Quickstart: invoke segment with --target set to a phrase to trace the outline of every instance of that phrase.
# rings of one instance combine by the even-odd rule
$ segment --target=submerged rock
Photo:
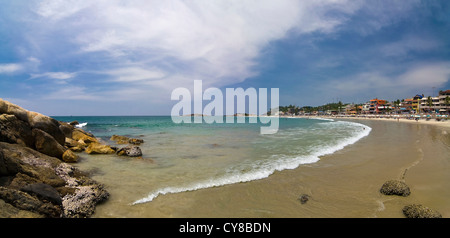
[[[392,180],[385,182],[382,186],[380,190],[381,193],[387,195],[394,195],[403,196],[405,197],[410,195],[410,189],[408,185],[402,181],[396,180]]]
[[[408,218],[442,218],[442,216],[440,213],[429,208],[419,204],[411,204],[413,205],[408,205],[403,208],[402,210],[404,215]]]
[[[306,194],[302,194],[298,199],[302,205],[303,204],[304,204],[309,200],[310,196]]]
[[[144,143],[144,141],[143,139],[131,138],[124,136],[117,135],[113,135],[110,139],[110,140],[114,141],[118,144],[128,144],[139,145],[143,143]]]

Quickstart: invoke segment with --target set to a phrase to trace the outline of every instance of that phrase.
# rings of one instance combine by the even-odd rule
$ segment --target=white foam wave
[[[85,123],[81,123],[77,125],[74,126],[77,128],[81,128],[87,125],[88,124],[86,121]]]
[[[336,145],[317,148],[317,150],[308,156],[302,156],[294,158],[290,157],[284,157],[264,162],[263,164],[255,165],[255,170],[243,173],[233,172],[218,178],[213,178],[184,187],[166,187],[149,193],[148,196],[134,202],[130,205],[135,205],[150,202],[158,196],[172,193],[176,193],[199,190],[200,189],[216,187],[262,179],[270,176],[275,172],[290,169],[294,169],[303,164],[309,164],[314,163],[320,160],[319,157],[333,153],[344,148],[344,147],[355,143],[364,137],[370,134],[371,128],[367,126],[358,123],[338,121],[333,123],[339,123],[343,125],[350,125],[357,129],[352,137],[345,139]]]

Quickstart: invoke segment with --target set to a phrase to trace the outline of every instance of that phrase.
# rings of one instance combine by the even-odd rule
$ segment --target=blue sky
[[[282,0],[278,1],[250,0],[175,1],[67,0],[0,0],[0,97],[28,109],[51,115],[168,115],[176,101],[170,101],[171,91],[178,87],[193,88],[193,80],[203,80],[203,87],[280,88],[280,105],[318,105],[337,101],[361,103],[376,97],[391,100],[407,98],[419,93],[427,95],[450,88],[450,1],[380,0],[322,0],[306,1]]]

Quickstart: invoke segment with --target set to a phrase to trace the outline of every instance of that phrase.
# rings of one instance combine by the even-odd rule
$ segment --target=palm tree
[[[429,107],[430,113],[433,105],[433,102],[431,96],[428,96],[427,101]]]
[[[338,103],[339,113],[340,115],[343,105],[343,104],[340,100]]]

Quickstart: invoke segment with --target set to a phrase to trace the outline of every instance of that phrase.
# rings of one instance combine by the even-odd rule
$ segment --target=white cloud
[[[119,63],[131,63],[138,64],[140,68],[126,69],[129,74],[117,78],[118,81],[138,81],[153,80],[163,75],[152,71],[155,67],[164,72],[165,82],[173,87],[184,86],[196,79],[202,79],[207,84],[219,87],[243,81],[247,78],[259,74],[254,69],[257,58],[262,56],[262,50],[271,42],[285,37],[289,34],[306,34],[317,31],[327,33],[333,32],[337,26],[346,21],[346,16],[357,10],[360,5],[353,1],[341,0],[301,1],[292,0],[278,1],[249,0],[186,1],[171,0],[165,1],[156,1],[138,0],[133,2],[116,0],[82,1],[60,1],[49,0],[41,2],[36,11],[42,18],[52,20],[52,30],[59,29],[79,46],[79,53],[107,53]],[[188,82],[180,81],[183,77]]]
[[[144,69],[140,67],[125,67],[127,68],[123,68],[112,70],[105,73],[112,75],[111,76],[114,78],[113,81],[122,82],[133,82],[147,80],[161,79],[162,78],[166,75],[163,71],[160,70],[155,68],[151,69]]]
[[[37,78],[41,78],[43,77],[52,79],[65,80],[70,79],[76,77],[77,73],[75,72],[71,73],[67,72],[45,72],[47,73],[37,74],[31,74],[31,79]]]
[[[382,97],[392,96],[401,97],[398,95],[410,96],[416,93],[428,93],[432,87],[440,88],[446,84],[450,79],[450,62],[445,62],[425,63],[421,62],[407,67],[402,73],[394,75],[386,70],[381,69],[360,73],[343,78],[331,80],[321,86],[322,93],[326,95],[345,95],[349,97],[357,95],[365,95],[365,98],[373,96]]]
[[[102,100],[102,98],[97,95],[88,92],[87,93],[88,89],[84,87],[74,86],[66,86],[50,93],[44,96],[43,99],[58,100],[89,100],[87,101],[96,100]]]
[[[9,73],[14,73],[22,70],[23,68],[24,67],[20,64],[12,63],[8,64],[0,64],[0,74],[4,73],[8,74]]]

